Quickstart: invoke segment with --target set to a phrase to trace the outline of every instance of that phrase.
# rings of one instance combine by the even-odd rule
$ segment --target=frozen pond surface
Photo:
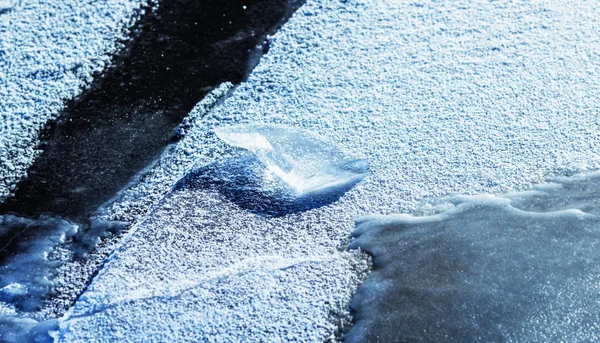
[[[212,111],[200,103],[190,114],[183,138],[165,153],[139,183],[123,193],[123,198],[107,209],[107,218],[120,219],[143,216],[61,323],[60,339],[69,342],[103,336],[107,341],[124,335],[134,340],[147,334],[164,339],[187,336],[191,339],[289,341],[322,341],[335,336],[347,323],[350,300],[366,269],[366,256],[345,249],[356,218],[371,213],[436,212],[426,201],[454,194],[498,193],[526,189],[533,183],[541,183],[546,175],[598,168],[600,160],[595,148],[600,145],[600,129],[595,109],[600,106],[600,66],[594,57],[599,43],[597,25],[600,9],[595,3],[514,1],[510,3],[486,2],[316,1],[307,1],[271,40],[271,48],[245,82]],[[348,155],[368,158],[372,173],[335,201],[321,206],[280,216],[265,216],[249,210],[252,205],[227,198],[218,182],[193,182],[172,187],[187,175],[220,175],[219,163],[247,158],[248,154],[229,146],[214,134],[216,127],[256,124],[276,124],[325,136]],[[255,160],[238,166],[261,166]]]
[[[500,196],[475,196],[450,198],[452,209],[437,215],[422,217],[406,215],[365,217],[358,222],[351,248],[360,248],[373,256],[373,272],[360,287],[351,306],[356,310],[355,323],[345,339],[349,342],[403,342],[412,340],[441,342],[508,341],[520,342],[549,341],[587,342],[600,340],[600,216],[600,173],[569,178],[556,178],[554,183],[538,187],[531,191]]]
[[[368,269],[365,255],[345,250],[356,218],[370,213],[433,212],[438,209],[422,204],[449,194],[497,193],[524,189],[543,180],[546,175],[599,168],[600,133],[597,112],[600,102],[600,66],[597,57],[599,4],[575,1],[514,2],[428,1],[418,2],[311,0],[270,40],[270,50],[247,80],[221,103],[213,101],[196,105],[173,138],[181,140],[167,148],[154,166],[134,180],[134,184],[100,214],[108,220],[137,222],[74,306],[60,321],[59,341],[169,340],[264,341],[321,341],[335,338],[348,324],[350,298]],[[320,134],[351,156],[365,156],[373,173],[332,202],[275,217],[248,210],[256,204],[226,196],[219,182],[176,183],[187,175],[220,175],[219,163],[242,160],[237,166],[261,167],[247,155],[221,141],[214,133],[216,128],[239,125],[276,124]],[[213,100],[226,94],[231,88],[227,85],[211,96]],[[21,155],[1,150],[12,164]],[[12,126],[32,123],[17,116]],[[0,20],[18,12],[18,7],[1,15]],[[72,187],[73,195],[84,188]],[[245,36],[234,35],[230,43]]]
[[[40,132],[48,120],[56,117],[64,107],[66,101],[73,98],[92,82],[93,76],[103,70],[110,61],[110,56],[123,47],[122,41],[128,37],[128,28],[132,25],[146,0],[125,0],[84,2],[71,0],[60,1],[44,0],[0,0],[0,201],[15,190],[15,183],[27,174],[27,170],[39,153],[38,147]]]
[[[104,1],[97,2],[94,8],[109,18],[75,9],[76,5],[23,1],[11,11],[0,15],[0,68],[0,97],[0,199],[4,200],[0,205],[0,319],[7,323],[19,321],[26,324],[63,315],[83,289],[114,244],[114,238],[132,221],[104,221],[95,212],[129,183],[171,143],[181,138],[177,127],[199,100],[224,81],[242,82],[268,48],[266,35],[276,30],[302,2],[273,0],[213,2],[209,1],[165,1],[149,9],[134,27],[129,41],[123,44],[117,42],[117,37],[125,37],[125,33],[99,30],[93,40],[88,37],[89,21],[101,26],[106,18],[111,22],[107,30],[125,29],[117,19],[129,22],[136,18],[133,4],[107,4],[114,7],[103,11]],[[109,63],[109,57],[103,55],[99,65],[106,68],[100,76],[94,65],[80,65],[89,69],[74,75],[62,65],[66,61],[77,63],[77,58],[95,59],[94,53],[115,53],[118,48],[124,48]],[[41,133],[39,155],[28,150],[37,142],[40,126],[49,118],[58,117]],[[47,40],[52,53],[40,46],[31,47],[26,59],[23,50],[36,39],[38,44]],[[14,179],[22,177],[33,156],[37,156],[26,177],[13,185]],[[119,18],[121,7],[128,5],[130,18]],[[3,324],[0,328],[0,336],[9,335],[11,325]],[[2,199],[7,189],[3,182],[11,184],[12,196]],[[77,80],[77,86],[67,92],[52,87],[70,87]],[[105,46],[101,51],[93,50],[99,43],[116,45]],[[89,88],[79,95],[80,87],[89,83]],[[116,41],[103,42],[106,34]],[[55,99],[55,90],[66,98]],[[49,98],[36,99],[40,92]],[[65,23],[48,18],[68,19]],[[43,35],[35,31],[43,27]],[[34,107],[22,106],[23,101]],[[74,47],[69,44],[78,39]]]

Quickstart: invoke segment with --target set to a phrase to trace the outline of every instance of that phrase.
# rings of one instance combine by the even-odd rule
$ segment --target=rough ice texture
[[[0,13],[7,11],[11,9],[16,5],[17,1],[18,0],[0,0]]]
[[[372,173],[333,204],[281,217],[260,217],[223,198],[218,189],[189,187],[177,190],[155,208],[118,249],[62,324],[61,336],[63,341],[85,341],[90,337],[112,339],[117,333],[132,341],[141,340],[145,331],[173,337],[184,331],[195,337],[214,337],[214,341],[235,337],[264,338],[270,340],[319,340],[330,337],[335,328],[329,325],[345,304],[363,268],[349,268],[355,256],[342,253],[357,217],[371,213],[384,214],[423,210],[426,200],[453,194],[472,194],[524,189],[551,174],[599,168],[600,123],[596,112],[600,101],[597,52],[599,5],[593,2],[555,1],[472,2],[468,1],[433,2],[309,0],[271,40],[271,48],[249,78],[207,116],[197,108],[190,114],[195,119],[181,142],[167,150],[156,167],[143,176],[106,214],[113,219],[139,217],[185,174],[240,155],[211,133],[214,128],[236,124],[276,123],[320,133],[352,154],[368,157]],[[211,298],[194,291],[170,298],[170,289],[178,289],[179,280],[190,280],[194,288],[207,270],[222,271],[228,276],[206,287]],[[241,260],[275,255],[276,259],[250,276],[246,284],[227,270]],[[313,270],[299,266],[281,270],[291,281],[279,282],[274,276],[280,261],[304,256],[332,261],[313,265]],[[197,304],[192,315],[175,320],[167,314],[179,314],[190,303]],[[289,315],[308,325],[308,334],[288,320],[269,321]],[[244,305],[236,309],[224,300],[230,295],[240,296]],[[342,302],[334,306],[325,302],[327,296]],[[266,294],[294,294],[280,298]],[[238,240],[246,250],[234,248]],[[251,304],[250,298],[266,300]]]
[[[532,191],[500,196],[469,196],[450,199],[455,208],[441,214],[425,217],[415,217],[408,215],[366,217],[358,221],[352,248],[360,248],[373,255],[373,272],[360,287],[353,301],[356,322],[346,337],[346,342],[403,342],[416,340],[427,342],[536,342],[547,341],[590,342],[600,340],[600,224],[598,196],[600,189],[600,173],[572,178],[555,179],[556,183],[544,185]]]
[[[87,291],[82,295],[61,326],[60,341],[112,341],[119,339],[136,341],[144,338],[159,341],[285,341],[289,340],[318,341],[333,337],[351,294],[359,282],[357,275],[368,268],[354,253],[340,252],[333,244],[331,224],[296,225],[309,213],[270,218],[249,213],[230,201],[215,188],[198,188],[191,185],[171,192],[150,216],[136,227],[134,232],[125,238]]]
[[[101,255],[104,241],[108,237],[117,235],[130,223],[106,221],[92,217],[89,226],[81,227],[63,219],[44,216],[34,219],[24,218],[13,215],[0,215],[0,258],[2,262],[0,269],[0,323],[7,318],[18,316],[29,319],[44,320],[55,318],[65,312],[85,286],[93,271],[87,269],[99,264],[88,257],[90,252]],[[6,334],[5,327],[0,326],[0,338]]]
[[[90,83],[93,74],[102,71],[110,61],[110,56],[120,48],[119,40],[126,38],[126,30],[133,22],[136,12],[147,0],[56,1],[42,0],[27,0],[18,2],[8,1],[3,3],[15,5],[10,10],[2,11],[2,2],[0,2],[0,200],[10,194],[14,183],[26,175],[26,171],[37,154],[36,148],[39,132],[46,122],[57,115],[64,106],[65,101],[71,99]]]
[[[22,310],[26,313],[35,311],[40,308],[42,301],[53,293],[55,269],[60,265],[60,259],[52,253],[60,246],[65,244],[77,234],[78,227],[64,220],[44,217],[37,220],[28,219],[10,215],[0,215],[0,249],[19,252],[19,254],[11,255],[4,253],[2,256],[3,262],[0,268],[0,320],[7,311],[4,307]],[[0,335],[4,332],[0,328]]]

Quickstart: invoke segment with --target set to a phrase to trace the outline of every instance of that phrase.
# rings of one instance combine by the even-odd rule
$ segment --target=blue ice
[[[333,192],[350,187],[359,182],[370,173],[368,160],[348,157],[334,144],[318,136],[303,130],[295,129],[279,125],[261,124],[253,125],[239,125],[219,128],[215,129],[216,135],[228,144],[237,147],[245,149],[253,153],[267,168],[271,172],[282,181],[298,196],[308,196],[321,193]]]

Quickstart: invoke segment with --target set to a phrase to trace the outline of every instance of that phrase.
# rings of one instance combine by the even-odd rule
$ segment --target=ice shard
[[[219,128],[215,129],[216,135],[230,145],[251,151],[267,168],[271,172],[280,179],[298,196],[303,196],[326,193],[348,188],[359,182],[370,173],[368,160],[352,158],[345,154],[334,144],[316,135],[303,130],[295,129],[279,125],[257,124],[255,125],[239,125]]]

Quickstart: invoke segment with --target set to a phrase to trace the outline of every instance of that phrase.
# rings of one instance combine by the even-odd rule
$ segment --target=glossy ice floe
[[[351,248],[361,248],[373,255],[374,271],[359,289],[353,302],[356,322],[345,338],[349,342],[379,341],[384,342],[424,341],[439,342],[509,341],[522,342],[547,341],[597,341],[600,336],[600,218],[596,214],[599,210],[600,173],[566,178],[557,178],[530,191],[499,196],[469,196],[450,199],[451,209],[438,215],[423,217],[404,215],[367,217],[358,221]]]
[[[217,136],[230,145],[246,149],[252,152],[267,168],[271,172],[285,183],[297,196],[331,192],[350,187],[357,183],[370,173],[368,160],[351,158],[342,153],[340,149],[332,143],[305,131],[277,125],[239,125],[214,129]]]

